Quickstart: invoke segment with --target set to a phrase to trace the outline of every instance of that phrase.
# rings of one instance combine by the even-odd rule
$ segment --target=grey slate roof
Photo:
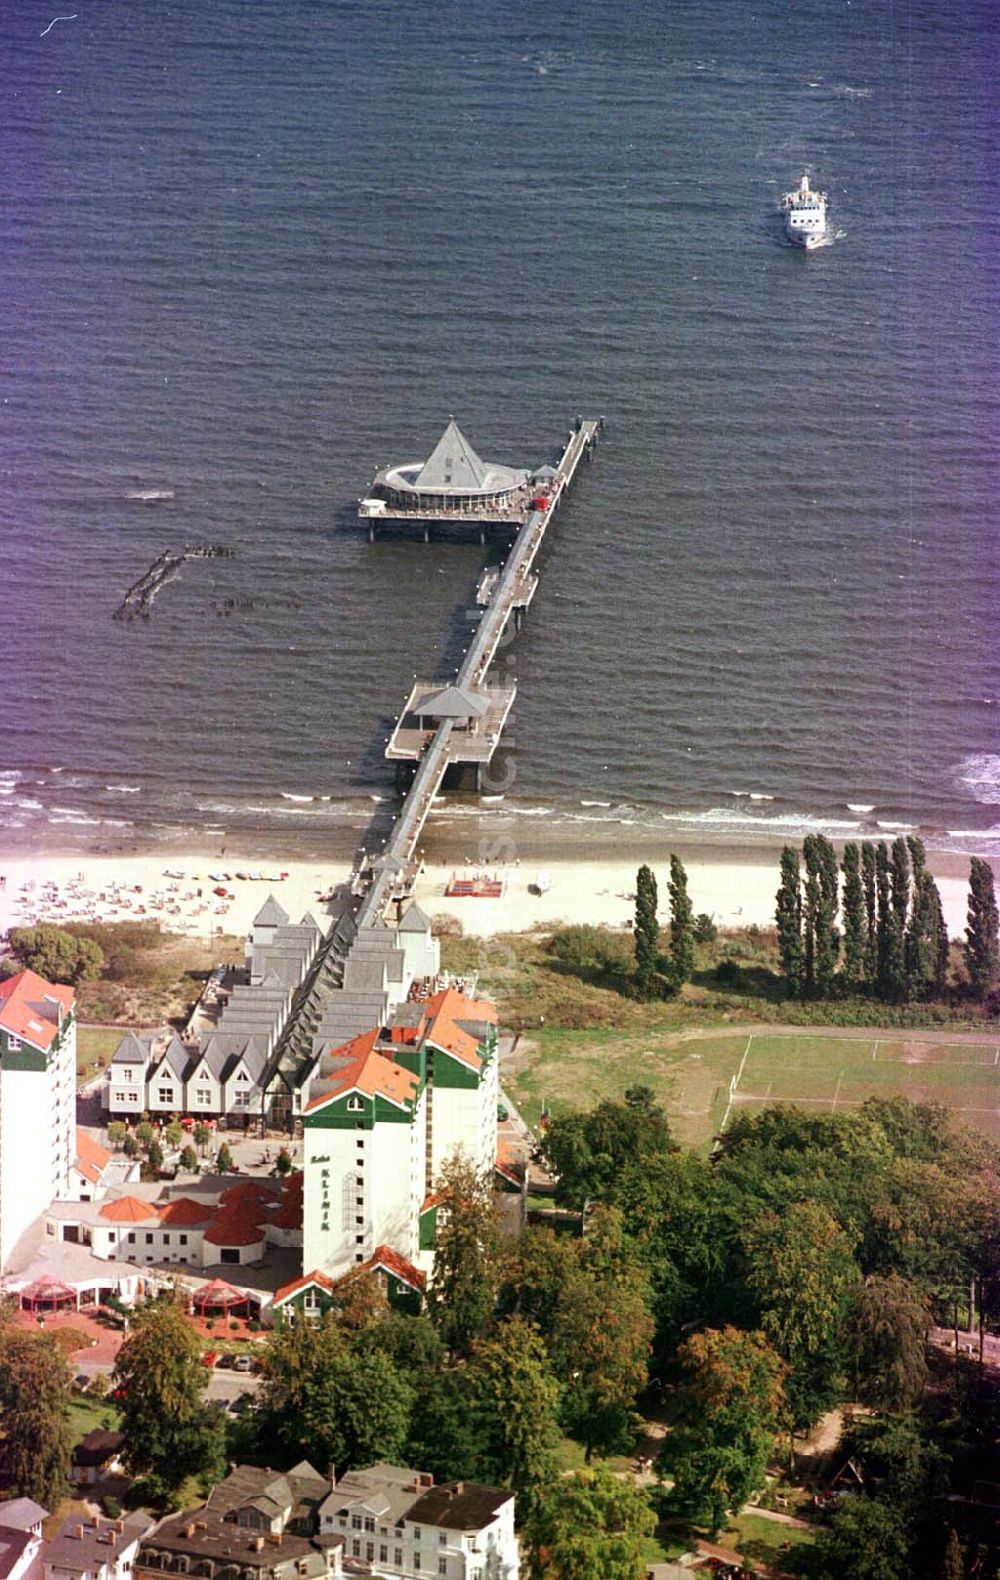
[[[445,1484],[428,1489],[412,1504],[407,1513],[407,1520],[416,1524],[471,1531],[480,1530],[493,1522],[502,1507],[515,1496],[510,1490],[488,1485],[466,1481]]]
[[[408,933],[424,933],[430,930],[431,924],[429,918],[416,901],[413,901],[398,924],[398,931]]]
[[[414,710],[417,715],[445,719],[463,720],[473,718],[482,718],[489,710],[490,704],[488,699],[470,689],[449,685],[416,703]]]
[[[192,1055],[189,1049],[185,1047],[178,1037],[174,1034],[160,1056],[156,1061],[156,1072],[161,1074],[164,1065],[179,1080],[183,1082],[186,1078],[188,1070],[192,1065]]]
[[[362,1504],[388,1524],[402,1519],[418,1494],[420,1473],[414,1469],[379,1463],[362,1470],[352,1470],[342,1475],[321,1506],[322,1512],[333,1513]]]
[[[482,490],[486,482],[487,468],[466,439],[452,418],[440,439],[415,480],[415,488],[432,491],[464,489]]]
[[[143,1046],[134,1032],[128,1031],[122,1039],[112,1058],[112,1063],[125,1064],[137,1064],[146,1065],[149,1058],[148,1049]]]
[[[274,926],[281,926],[289,923],[289,917],[273,895],[269,894],[262,908],[254,918],[253,925]]]
[[[134,1510],[124,1519],[122,1531],[118,1531],[117,1522],[98,1515],[82,1521],[79,1515],[72,1515],[63,1523],[54,1539],[50,1542],[45,1554],[45,1563],[58,1571],[78,1574],[91,1573],[105,1565],[113,1571],[121,1560],[121,1554],[142,1538],[155,1523],[148,1515]]]
[[[32,1499],[25,1497],[20,1497],[0,1503],[0,1525],[6,1529],[27,1531],[48,1518],[50,1512]]]

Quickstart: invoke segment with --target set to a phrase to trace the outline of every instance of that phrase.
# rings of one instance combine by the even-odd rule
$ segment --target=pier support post
[[[423,538],[424,543],[427,544],[429,543],[429,524],[425,523],[424,525]]]

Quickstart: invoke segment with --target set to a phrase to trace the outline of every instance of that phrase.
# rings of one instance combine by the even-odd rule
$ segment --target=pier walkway
[[[516,695],[514,683],[500,684],[489,674],[509,621],[518,625],[538,583],[534,566],[548,526],[573,479],[582,458],[592,456],[604,421],[579,419],[570,432],[546,490],[547,504],[531,510],[519,531],[483,611],[462,664],[453,682],[444,687],[426,682],[415,685],[385,751],[389,760],[418,762],[417,770],[383,854],[374,862],[357,915],[358,927],[370,926],[385,918],[390,903],[408,894],[416,871],[415,852],[429,810],[451,763],[475,763],[480,769],[491,761]]]

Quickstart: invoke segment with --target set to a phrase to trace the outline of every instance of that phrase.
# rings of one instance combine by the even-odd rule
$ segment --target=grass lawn
[[[1000,1042],[934,1040],[927,1034],[873,1033],[824,1035],[792,1029],[783,1032],[678,1028],[579,1031],[547,1026],[521,1040],[502,1073],[503,1084],[529,1123],[536,1124],[544,1104],[553,1114],[591,1105],[605,1097],[620,1098],[630,1084],[650,1085],[669,1114],[676,1138],[685,1145],[706,1149],[733,1114],[781,1102],[830,1111],[857,1107],[869,1096],[903,1095],[915,1101],[943,1103],[966,1123],[1000,1139]]]
[[[99,1060],[102,1056],[107,1065],[122,1039],[123,1031],[122,1027],[90,1026],[79,1025],[77,1029],[77,1078],[82,1083],[89,1080],[95,1075],[99,1067]]]
[[[86,1396],[74,1393],[69,1402],[67,1414],[74,1443],[78,1442],[91,1431],[96,1429],[116,1430],[118,1422],[118,1412],[114,1404],[110,1399],[106,1400],[91,1399]]]
[[[749,1558],[778,1569],[794,1569],[793,1554],[795,1550],[812,1546],[816,1538],[816,1531],[783,1525],[752,1513],[743,1513],[733,1518],[718,1539],[721,1545],[735,1548]]]

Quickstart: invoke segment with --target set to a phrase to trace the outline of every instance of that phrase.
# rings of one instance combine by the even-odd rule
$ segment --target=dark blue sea
[[[504,809],[582,841],[592,824],[734,838],[919,827],[933,844],[1000,853],[1000,640],[997,111],[1000,15],[993,0],[747,0],[542,6],[535,0],[210,0],[19,0],[1,11],[0,529],[3,545],[0,837],[4,849],[185,839],[218,829],[340,853],[394,793],[382,742],[414,675],[445,676],[459,663],[476,577],[505,545],[383,536],[371,545],[354,512],[378,466],[428,454],[451,413],[483,456],[517,465],[546,461],[577,413],[607,415],[607,436],[546,541],[540,592],[516,648],[515,780]],[[832,243],[809,257],[784,243],[776,203],[805,170],[830,196]],[[197,543],[226,545],[236,558],[190,563],[133,625],[111,617],[125,590],[159,553]],[[444,805],[445,818],[478,811],[475,800]]]

